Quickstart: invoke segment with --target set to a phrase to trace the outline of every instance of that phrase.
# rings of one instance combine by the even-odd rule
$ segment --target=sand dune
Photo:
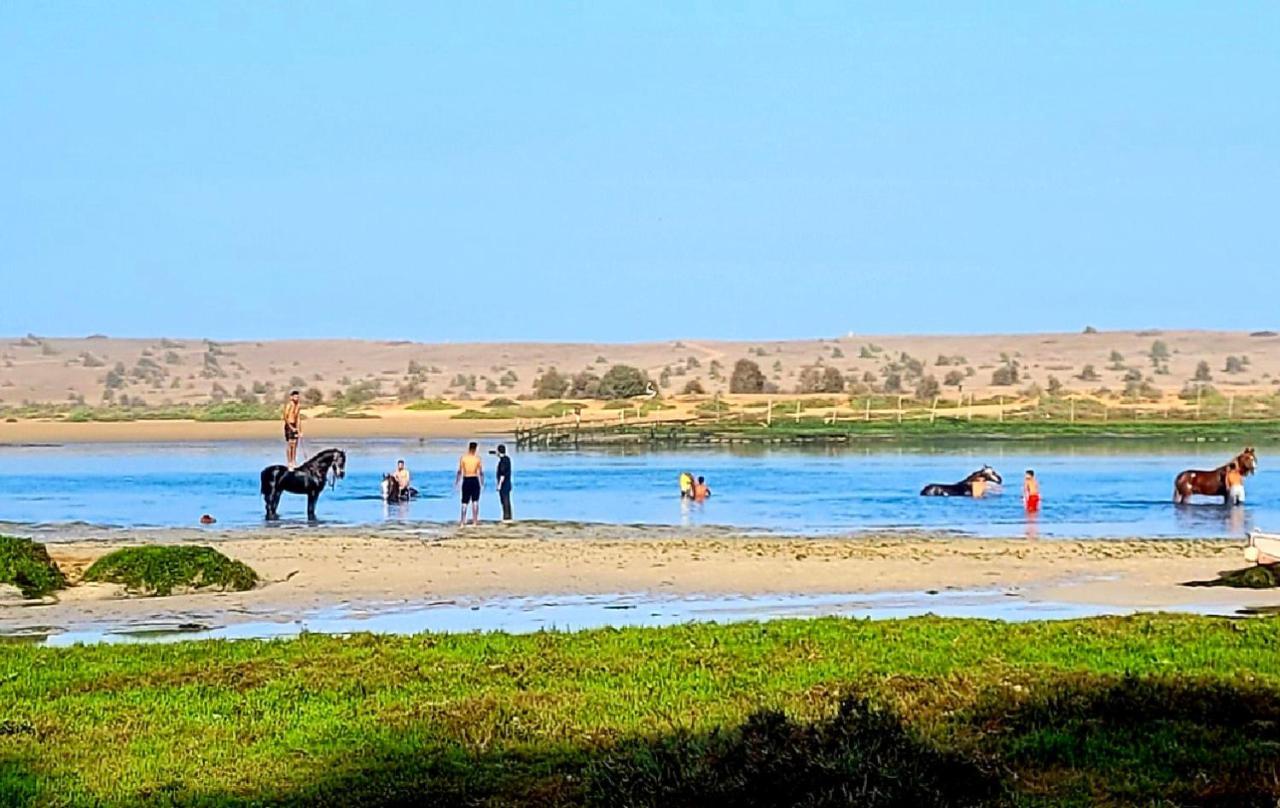
[[[783,393],[795,390],[802,369],[819,364],[836,368],[851,379],[879,373],[886,363],[906,354],[919,360],[940,382],[952,370],[965,374],[965,389],[980,394],[1003,389],[992,386],[992,371],[1007,360],[1017,361],[1023,374],[1018,385],[1046,385],[1052,375],[1070,389],[1087,392],[1103,387],[1123,389],[1126,374],[1135,369],[1160,390],[1178,390],[1194,375],[1198,362],[1207,361],[1217,387],[1242,392],[1272,391],[1280,384],[1280,335],[1265,332],[1147,331],[1094,333],[939,336],[848,335],[832,339],[744,342],[692,340],[628,344],[586,343],[421,343],[394,341],[323,340],[215,343],[196,338],[146,339],[14,337],[0,340],[0,404],[67,401],[76,396],[91,404],[101,403],[109,371],[121,365],[125,383],[115,391],[153,404],[209,401],[217,386],[232,396],[239,385],[249,392],[270,388],[272,396],[289,387],[316,387],[328,395],[364,381],[376,385],[384,396],[394,396],[401,385],[418,382],[424,395],[482,399],[528,395],[538,374],[549,366],[570,373],[588,369],[600,375],[615,363],[634,365],[667,382],[664,392],[678,394],[689,380],[698,380],[708,394],[727,390],[727,378],[736,360],[750,358]],[[1155,364],[1150,353],[1157,341],[1168,349],[1168,358]],[[1244,357],[1240,370],[1226,373],[1228,357]],[[1096,380],[1077,379],[1087,364],[1099,374]],[[955,364],[937,364],[943,356]]]

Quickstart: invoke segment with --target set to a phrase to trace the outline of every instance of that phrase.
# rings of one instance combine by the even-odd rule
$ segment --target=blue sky
[[[0,6],[0,333],[210,336],[216,338],[331,336],[440,340],[625,340],[685,337],[768,338],[866,332],[980,332],[1150,326],[1248,328],[1275,326],[1280,284],[1280,3],[988,3],[118,3],[14,1]]]

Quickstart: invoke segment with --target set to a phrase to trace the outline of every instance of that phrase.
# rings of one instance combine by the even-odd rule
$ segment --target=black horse
[[[321,451],[292,471],[283,465],[270,465],[261,472],[261,490],[266,508],[266,520],[279,519],[277,509],[281,495],[286,492],[307,495],[307,519],[316,520],[315,505],[327,482],[332,485],[345,476],[345,452],[332,448]]]
[[[390,474],[385,474],[381,486],[382,496],[385,502],[404,502],[418,497],[418,490],[412,486],[402,489],[398,481],[394,475]]]
[[[971,474],[962,481],[952,484],[928,484],[920,492],[920,496],[972,496],[972,484],[979,479],[998,484],[1002,484],[1002,478],[991,466],[985,465],[980,469]]]

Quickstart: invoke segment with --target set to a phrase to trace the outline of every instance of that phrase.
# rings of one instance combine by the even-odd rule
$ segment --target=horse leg
[[[307,498],[307,518],[311,521],[316,521],[315,506],[319,496],[319,492],[312,493],[308,491]]]

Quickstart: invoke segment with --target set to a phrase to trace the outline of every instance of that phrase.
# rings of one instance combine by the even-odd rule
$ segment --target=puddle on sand
[[[1011,590],[954,590],[935,593],[905,592],[776,596],[661,597],[640,593],[609,595],[576,595],[470,600],[343,604],[302,612],[283,620],[270,610],[239,612],[234,622],[218,625],[214,615],[174,615],[170,622],[153,618],[134,623],[87,623],[60,629],[44,626],[25,632],[22,641],[54,646],[90,643],[170,642],[192,639],[290,638],[303,633],[346,634],[360,632],[399,634],[493,631],[524,633],[546,630],[569,631],[605,627],[656,627],[695,622],[728,622],[829,616],[886,619],[932,614],[945,617],[970,617],[1016,621],[1077,618],[1105,614],[1128,614],[1136,610],[1096,605],[1030,601]]]

